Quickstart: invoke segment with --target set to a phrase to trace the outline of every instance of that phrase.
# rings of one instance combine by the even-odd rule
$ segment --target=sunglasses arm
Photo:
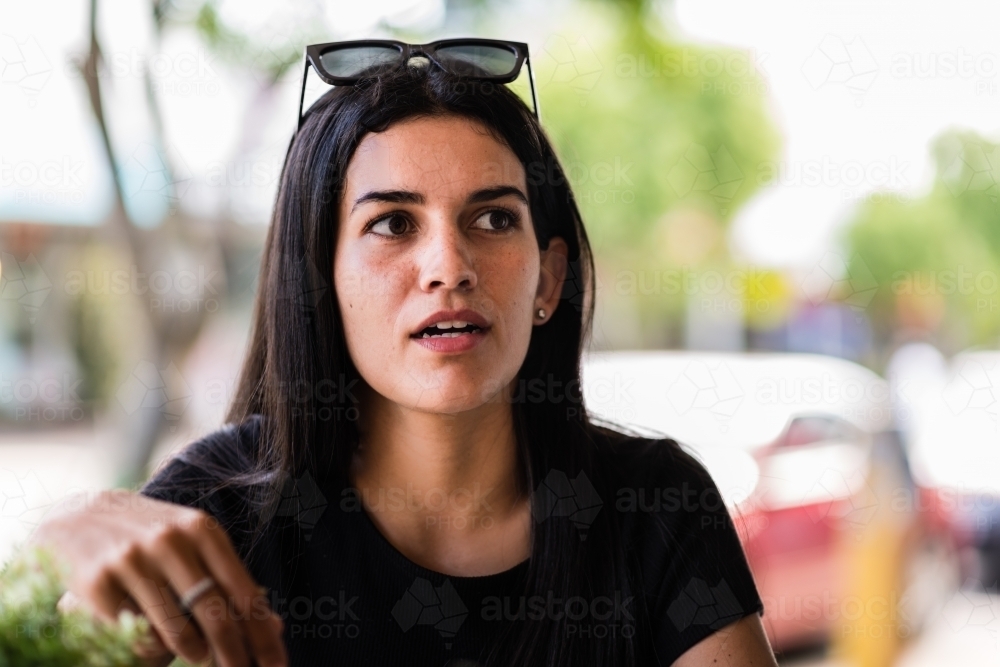
[[[526,56],[526,62],[528,69],[529,81],[531,92],[533,105],[536,117],[536,118],[540,123],[540,111],[538,106],[538,102],[536,94],[532,67],[531,66],[530,56]]]
[[[305,64],[303,72],[302,82],[300,94],[300,99],[296,134],[301,127],[303,118],[303,109],[307,75],[310,65],[308,55],[305,59]]]

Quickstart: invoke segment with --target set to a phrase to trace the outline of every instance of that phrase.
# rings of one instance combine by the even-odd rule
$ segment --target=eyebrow
[[[357,198],[352,207],[352,213],[362,204],[368,202],[407,203],[423,204],[424,200],[423,196],[418,193],[402,190],[383,190],[381,191],[371,191],[364,194]]]
[[[467,203],[480,203],[500,198],[506,196],[514,196],[520,200],[526,205],[528,205],[528,201],[525,195],[519,188],[508,185],[503,185],[481,189],[471,194],[467,199]]]
[[[362,203],[373,202],[423,204],[425,200],[422,194],[405,190],[381,190],[367,192],[356,199],[351,210],[352,214]],[[528,200],[522,191],[517,187],[508,185],[501,185],[478,190],[472,193],[467,199],[468,204],[480,203],[500,198],[506,196],[515,196],[528,206]]]

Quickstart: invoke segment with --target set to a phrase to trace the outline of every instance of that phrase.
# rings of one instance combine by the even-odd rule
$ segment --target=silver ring
[[[181,609],[187,612],[191,612],[191,607],[202,597],[212,589],[217,584],[211,576],[207,576],[202,579],[193,585],[184,593],[179,597],[179,605]]]

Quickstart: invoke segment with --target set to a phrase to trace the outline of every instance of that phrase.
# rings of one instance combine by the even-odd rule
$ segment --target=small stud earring
[[[546,317],[546,313],[544,309],[540,308],[537,312],[537,314],[540,319],[544,319]]]

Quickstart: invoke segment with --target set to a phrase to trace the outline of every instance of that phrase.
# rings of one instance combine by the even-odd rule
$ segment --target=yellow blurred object
[[[893,510],[891,502],[892,489],[899,483],[885,466],[879,466],[877,456],[866,486],[852,502],[853,507],[868,508],[874,506],[870,519],[865,512],[860,513],[864,521],[848,522],[849,528],[842,532],[839,547],[845,570],[844,600],[840,606],[841,617],[834,627],[830,651],[839,662],[852,667],[889,667],[894,664],[901,648],[901,639],[907,636],[910,630],[900,617],[900,599],[902,595],[904,550],[909,520],[902,514]]]
[[[791,307],[793,294],[788,279],[780,271],[752,267],[747,270],[746,291],[745,295],[747,323],[752,329],[763,330],[770,329],[780,325],[787,321]]]

